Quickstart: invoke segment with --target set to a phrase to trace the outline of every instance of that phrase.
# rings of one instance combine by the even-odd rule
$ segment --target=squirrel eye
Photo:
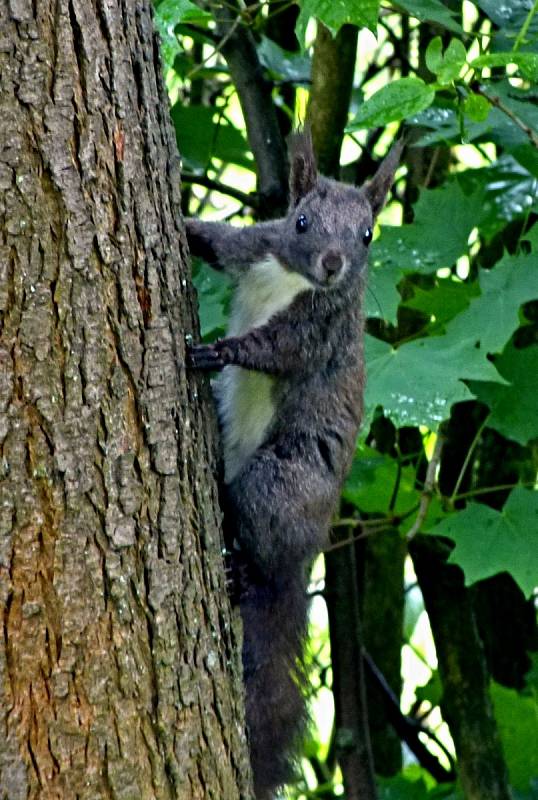
[[[364,232],[362,240],[365,246],[369,245],[372,239],[372,230],[369,226]]]
[[[304,214],[300,214],[296,221],[296,231],[299,233],[305,233],[308,228],[308,222],[307,218]]]

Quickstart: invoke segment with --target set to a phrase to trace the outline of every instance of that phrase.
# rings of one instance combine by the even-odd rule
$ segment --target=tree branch
[[[376,684],[383,696],[391,724],[401,740],[405,742],[417,758],[420,764],[440,783],[451,782],[455,780],[454,760],[451,754],[438,739],[435,734],[419,721],[402,713],[398,699],[373,660],[369,654],[363,650],[363,659],[369,674]],[[447,757],[451,766],[450,770],[445,769],[419,738],[419,733],[424,733],[437,744]]]
[[[199,185],[209,189],[231,197],[237,200],[247,207],[249,206],[257,210],[259,207],[259,199],[256,193],[249,194],[223,183],[204,174],[188,173],[182,172],[182,179],[184,182]]]
[[[479,85],[473,84],[472,89],[478,94],[486,98],[489,102],[500,110],[510,118],[526,135],[534,146],[538,149],[538,134],[526,123],[518,116],[496,95],[490,94]]]
[[[233,82],[236,88],[244,116],[249,142],[257,164],[258,180],[259,213],[262,218],[268,218],[284,214],[287,208],[288,196],[288,173],[286,147],[278,125],[275,107],[272,98],[272,87],[265,77],[257,53],[253,35],[244,25],[237,22],[240,15],[240,9],[235,0],[229,0],[225,6],[221,6],[216,16],[219,32],[223,38],[221,50],[228,64]]]
[[[338,175],[341,144],[348,115],[355,65],[358,29],[351,25],[344,25],[334,38],[327,28],[319,21],[312,62],[312,84],[307,114],[307,119],[311,127],[314,147],[321,172],[328,175]]]
[[[435,447],[431,459],[428,464],[423,490],[421,494],[419,508],[416,519],[406,535],[407,540],[411,540],[419,532],[420,528],[426,517],[431,502],[437,469],[439,466],[443,448],[446,437],[438,430]]]

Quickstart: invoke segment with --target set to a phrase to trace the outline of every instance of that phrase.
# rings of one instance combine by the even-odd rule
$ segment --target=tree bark
[[[307,113],[307,119],[311,127],[313,141],[319,168],[323,174],[338,177],[339,172],[340,152],[349,111],[356,57],[358,29],[351,25],[344,25],[334,37],[322,23],[318,22],[312,65],[312,82]]]
[[[377,795],[368,721],[368,711],[366,698],[362,649],[363,640],[357,583],[357,566],[355,544],[336,549],[325,554],[326,578],[326,598],[328,611],[335,710],[335,746],[336,756],[342,771],[346,800],[376,800]],[[342,540],[350,536],[351,531],[344,529]]]
[[[478,633],[469,590],[465,587],[463,574],[459,567],[446,563],[451,549],[443,539],[419,534],[410,545],[410,551],[430,622],[437,652],[439,673],[443,687],[442,710],[453,737],[458,761],[458,769],[463,791],[467,800],[510,800],[511,794],[508,782],[508,774],[489,694],[489,676],[482,644]]]
[[[76,798],[242,798],[251,797],[236,633],[226,593],[214,472],[214,422],[208,415],[206,386],[184,371],[185,337],[197,332],[195,303],[186,266],[186,245],[180,211],[179,164],[160,72],[158,49],[147,0],[0,0],[0,605],[3,621],[0,657],[0,798]]]
[[[368,537],[357,547],[359,564],[358,589],[361,595],[361,616],[365,649],[379,668],[396,697],[400,698],[402,685],[401,670],[401,651],[403,638],[404,598],[403,574],[406,551],[405,543],[394,530]],[[370,673],[366,672],[366,694],[369,711],[370,736],[376,775],[389,776],[396,774],[402,767],[402,743],[392,724],[386,699]]]

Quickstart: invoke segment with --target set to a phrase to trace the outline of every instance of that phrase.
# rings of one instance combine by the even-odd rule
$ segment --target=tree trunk
[[[185,337],[197,331],[195,304],[186,267],[186,246],[180,211],[179,166],[148,0],[0,0],[0,603],[4,631],[0,646],[0,797],[15,800],[31,798],[133,798],[244,798],[251,797],[236,634],[226,593],[214,473],[213,420],[207,417],[206,386],[184,371]]]
[[[325,554],[326,578],[326,598],[328,611],[335,710],[335,744],[336,756],[341,768],[346,800],[376,800],[377,794],[370,737],[362,652],[363,638],[361,627],[357,573],[356,547],[353,545],[339,548]],[[352,531],[344,529],[339,532],[344,540],[352,535]]]
[[[410,551],[430,622],[435,643],[443,692],[441,707],[454,741],[458,762],[459,777],[466,800],[511,800],[507,769],[489,694],[489,676],[472,606],[472,596],[464,584],[464,575],[458,566],[446,563],[451,549],[441,537],[417,535],[410,545]]]

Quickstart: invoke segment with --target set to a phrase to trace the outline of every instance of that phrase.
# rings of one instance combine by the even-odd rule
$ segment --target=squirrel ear
[[[312,141],[311,132],[309,127],[305,127],[302,131],[295,132],[290,138],[290,160],[291,164],[290,173],[290,197],[292,207],[296,206],[302,197],[309,193],[315,186],[317,182],[317,170]]]
[[[376,217],[383,207],[386,201],[388,193],[394,180],[395,173],[399,165],[402,152],[404,145],[404,140],[400,139],[392,148],[379,167],[373,178],[365,185],[363,190],[371,206],[374,217]]]

